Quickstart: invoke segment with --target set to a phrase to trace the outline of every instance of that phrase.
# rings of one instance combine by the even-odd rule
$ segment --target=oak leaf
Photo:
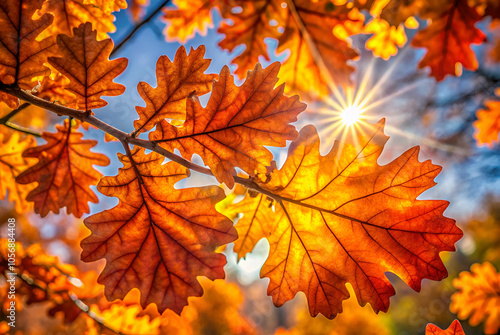
[[[239,88],[234,84],[234,80],[227,66],[222,69],[218,81],[214,82],[213,89],[206,108],[202,107],[197,99],[188,99],[186,121],[179,128],[162,119],[156,130],[148,137],[170,151],[178,149],[183,157],[190,159],[193,154],[198,154],[210,168],[218,180],[225,183],[231,189],[234,185],[235,167],[239,167],[252,176],[256,173],[267,173],[266,166],[271,166],[272,154],[263,145],[286,146],[286,140],[293,140],[297,135],[295,127],[288,124],[296,120],[298,114],[307,107],[299,101],[298,96],[290,97],[284,96],[284,85],[275,88],[280,65],[277,61],[263,70],[258,63],[253,71],[249,71],[246,81]]]
[[[140,82],[137,87],[139,93],[146,103],[146,107],[137,106],[136,109],[141,118],[133,122],[137,133],[147,131],[151,129],[161,120],[166,118],[171,119],[184,120],[186,116],[186,99],[194,94],[198,95],[202,95],[209,92],[213,81],[217,76],[213,74],[203,74],[210,64],[210,60],[203,58],[206,48],[202,45],[196,49],[192,48],[188,56],[185,49],[182,45],[177,51],[172,63],[167,56],[162,56],[157,60],[156,69],[157,87],[153,88],[148,83]]]
[[[225,19],[231,20],[232,22],[223,21],[218,31],[226,36],[219,44],[220,47],[231,52],[241,45],[245,45],[245,50],[230,62],[238,66],[234,73],[241,79],[245,78],[246,72],[254,67],[259,61],[261,55],[265,60],[271,61],[267,49],[268,47],[264,40],[266,38],[273,38],[278,39],[281,34],[278,31],[278,21],[284,21],[282,17],[286,14],[279,1],[261,0],[256,1],[249,1],[237,3],[241,8],[241,13],[235,13],[229,12],[225,15]],[[271,26],[271,20],[276,21],[276,25]]]
[[[445,330],[440,329],[439,327],[433,324],[429,324],[426,326],[426,330],[425,335],[465,335],[465,333],[459,321],[458,320],[454,320],[450,326]]]
[[[22,185],[17,183],[15,179],[19,174],[30,166],[34,160],[22,156],[23,152],[29,148],[36,146],[36,142],[32,136],[28,136],[23,140],[20,139],[19,133],[15,132],[10,135],[3,131],[8,128],[0,127],[0,199],[4,199],[9,194],[9,201],[16,203],[15,209],[19,213],[25,212],[30,207],[26,197],[30,191],[34,188],[32,185]]]
[[[383,120],[371,129],[371,137],[359,135],[357,139],[360,149],[355,146],[336,142],[326,157],[319,154],[319,139],[315,127],[309,126],[302,129],[298,139],[291,144],[287,160],[281,170],[274,172],[269,183],[255,181],[262,189],[276,199],[274,215],[269,220],[276,222],[268,234],[262,234],[257,225],[249,226],[250,232],[239,232],[242,236],[249,235],[254,240],[265,237],[270,242],[270,254],[261,270],[261,276],[270,278],[268,291],[277,307],[293,298],[297,292],[303,291],[308,299],[310,313],[314,316],[320,312],[331,319],[342,310],[342,301],[349,296],[345,284],[350,282],[361,306],[369,302],[375,311],[388,311],[389,297],[395,294],[394,289],[385,276],[385,272],[394,272],[416,291],[420,291],[422,278],[439,280],[448,276],[438,252],[454,250],[454,243],[463,235],[452,219],[442,216],[448,204],[445,200],[420,201],[415,198],[435,184],[433,180],[442,169],[426,161],[421,164],[418,160],[418,147],[409,150],[386,166],[378,166],[377,161],[388,138],[383,133]]]
[[[477,142],[479,146],[485,145],[489,147],[493,147],[495,143],[500,141],[499,137],[500,127],[500,101],[489,100],[485,102],[486,109],[482,109],[477,111],[476,115],[478,120],[473,123],[473,126],[475,130],[474,135],[473,135]],[[499,89],[496,93],[500,93]]]
[[[388,22],[382,19],[375,18],[365,26],[365,32],[374,34],[366,43],[366,48],[373,51],[374,55],[383,59],[387,60],[392,56],[396,55],[398,51],[397,47],[403,47],[406,43],[407,40],[404,27],[403,25],[395,26],[390,26]]]
[[[116,11],[127,8],[127,4],[126,0],[83,0],[84,5],[85,4],[89,4],[98,7],[106,13],[110,13]]]
[[[92,31],[92,23],[85,23],[73,29],[74,36],[70,37],[66,35],[58,35],[57,42],[63,57],[49,57],[48,62],[64,75],[70,79],[70,83],[65,88],[76,95],[76,105],[78,109],[88,111],[95,108],[99,108],[108,105],[101,97],[102,95],[111,96],[116,96],[122,94],[125,90],[125,86],[113,82],[113,79],[124,71],[128,63],[127,58],[121,58],[110,61],[108,58],[113,48],[113,43],[111,39],[100,41],[96,41],[96,31]]]
[[[2,1],[0,4],[0,81],[4,84],[18,84],[21,88],[30,89],[36,84],[31,81],[36,77],[50,74],[50,69],[44,65],[48,56],[52,55],[54,50],[55,44],[53,37],[48,37],[39,41],[36,40],[39,34],[49,26],[51,25],[53,18],[51,14],[45,14],[37,19],[32,19],[35,12],[41,7],[43,0],[19,0],[15,1]]]
[[[465,271],[460,273],[459,277],[453,280],[453,286],[460,291],[453,294],[451,298],[450,311],[458,314],[458,318],[463,320],[469,318],[469,325],[476,326],[483,321],[485,321],[484,330],[485,334],[496,334],[500,329],[500,273],[498,273],[491,263],[486,262],[482,264],[476,263],[471,266],[470,272]]]
[[[30,148],[23,153],[23,157],[33,157],[39,160],[37,164],[31,167],[16,177],[16,181],[21,184],[29,184],[38,181],[38,186],[28,194],[27,200],[35,202],[35,212],[44,217],[51,211],[57,214],[62,207],[66,207],[68,213],[80,217],[85,213],[89,212],[88,202],[97,203],[98,199],[89,187],[96,184],[102,174],[93,169],[93,165],[107,166],[110,161],[105,155],[91,152],[90,149],[96,145],[98,141],[82,139],[83,134],[74,130],[70,123],[66,122],[64,126],[56,125],[57,133],[51,133],[44,132],[42,136],[48,143],[37,147]]]
[[[54,22],[41,36],[56,36],[60,34],[64,34],[70,36],[73,34],[73,29],[78,27],[82,24],[89,22],[93,25],[97,32],[97,38],[100,40],[108,38],[108,33],[113,33],[116,29],[113,23],[115,16],[92,4],[86,4],[79,0],[47,0],[40,11],[40,14],[51,13],[54,15]],[[95,1],[102,2],[97,0]]]
[[[471,44],[480,44],[486,40],[486,35],[474,25],[482,18],[477,13],[475,9],[470,7],[465,0],[439,0],[439,3],[433,3],[423,10],[422,17],[428,19],[432,19],[432,23],[423,30],[418,32],[412,40],[412,46],[426,48],[428,52],[419,63],[419,67],[422,68],[429,66],[431,69],[431,74],[439,81],[444,79],[446,75],[454,75],[459,74],[456,69],[456,64],[459,63],[465,68],[471,70],[476,70],[478,66],[476,56],[471,48]]]
[[[341,5],[334,5],[331,1],[321,0],[315,2],[307,0],[288,1],[287,12],[283,21],[284,32],[280,37],[277,51],[281,53],[289,50],[289,57],[284,61],[280,74],[280,80],[287,83],[288,92],[303,92],[311,96],[323,96],[328,94],[328,88],[332,85],[349,85],[351,82],[349,77],[355,69],[346,62],[356,59],[359,55],[346,41],[338,38],[332,33],[333,29],[351,22],[362,22],[365,17],[356,10],[351,10],[347,4]]]
[[[117,196],[120,201],[116,207],[91,216],[83,222],[92,231],[91,235],[82,241],[82,260],[88,263],[105,257],[107,264],[97,281],[105,285],[105,295],[110,300],[121,299],[133,288],[138,288],[141,292],[141,304],[144,308],[151,303],[155,303],[161,313],[168,308],[179,314],[186,304],[188,296],[200,296],[203,291],[196,277],[203,276],[213,279],[224,277],[223,267],[226,262],[224,255],[214,252],[218,246],[231,242],[236,238],[236,233],[231,221],[215,210],[215,204],[224,198],[222,189],[214,186],[184,189],[175,189],[174,184],[188,176],[188,170],[173,161],[163,165],[164,157],[154,152],[146,156],[143,149],[135,148],[129,156],[118,154],[123,166],[117,176],[102,178],[97,187],[100,192],[108,196]]]
[[[380,13],[380,17],[388,22],[392,26],[397,27],[405,22],[408,18],[413,17],[417,15],[424,4],[424,0],[390,0],[383,8]]]

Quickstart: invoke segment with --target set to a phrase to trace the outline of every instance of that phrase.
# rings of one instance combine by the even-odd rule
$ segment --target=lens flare
[[[360,120],[361,115],[364,111],[358,106],[352,105],[354,106],[349,106],[341,112],[340,116],[344,124],[349,127],[353,126],[354,124]]]

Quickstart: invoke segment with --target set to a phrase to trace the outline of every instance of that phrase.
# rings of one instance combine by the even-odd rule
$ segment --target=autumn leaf
[[[0,103],[5,103],[8,107],[12,109],[17,109],[15,108],[19,107],[19,99],[6,93],[2,92],[0,92]]]
[[[458,320],[454,320],[450,326],[450,327],[445,330],[440,329],[440,328],[433,324],[429,324],[427,325],[425,335],[465,335],[465,334],[461,325],[459,321]]]
[[[32,18],[35,12],[41,7],[43,0],[19,0],[15,1],[2,1],[0,4],[0,81],[4,84],[18,84],[21,88],[30,89],[36,84],[32,82],[33,78],[50,74],[49,68],[43,65],[46,61],[48,56],[52,55],[55,44],[53,37],[48,37],[40,41],[36,40],[38,35],[49,26],[51,25],[53,18],[51,14],[45,14],[34,21]]]
[[[98,7],[103,11],[106,13],[110,13],[116,11],[127,8],[127,4],[126,0],[83,0],[84,5],[85,4],[89,4]]]
[[[54,23],[44,32],[43,36],[55,36],[62,34],[72,36],[74,29],[89,21],[97,31],[97,38],[100,40],[108,38],[108,33],[113,33],[116,29],[113,23],[115,19],[113,15],[99,7],[89,2],[93,2],[106,3],[106,1],[100,0],[87,0],[83,2],[80,0],[47,0],[44,4],[40,12],[41,14],[50,13],[54,14]]]
[[[188,176],[188,170],[176,163],[172,162],[162,165],[164,158],[155,152],[145,156],[144,149],[135,148],[129,156],[118,154],[123,165],[116,177],[105,177],[98,183],[98,190],[105,195],[119,197],[120,203],[114,208],[91,216],[83,222],[92,231],[91,235],[82,241],[82,261],[89,262],[105,258],[107,263],[98,281],[106,286],[105,293],[108,300],[122,299],[128,291],[136,287],[141,291],[141,304],[144,308],[151,303],[155,303],[161,313],[168,308],[179,314],[186,304],[188,296],[200,296],[203,291],[196,277],[205,276],[211,279],[224,278],[223,266],[226,262],[224,255],[215,253],[215,248],[232,241],[237,237],[232,222],[216,211],[214,205],[224,197],[222,189],[214,186],[184,189],[175,189],[174,184]]]
[[[190,54],[188,56],[185,49],[182,45],[177,51],[172,63],[167,56],[162,56],[157,60],[156,69],[157,87],[155,88],[144,82],[140,82],[137,87],[139,93],[146,103],[146,107],[137,106],[136,109],[140,119],[133,122],[137,133],[147,131],[151,129],[161,120],[166,118],[173,119],[184,120],[186,116],[186,99],[194,94],[198,95],[202,95],[209,92],[216,75],[212,74],[203,74],[210,64],[210,60],[203,58],[205,51],[205,47],[201,46],[196,49],[191,48]]]
[[[29,184],[38,181],[38,186],[28,194],[27,200],[35,202],[35,212],[44,217],[51,211],[57,214],[62,207],[66,207],[68,214],[74,214],[77,218],[89,212],[88,202],[97,203],[98,199],[89,187],[96,184],[102,174],[93,169],[93,165],[107,166],[110,161],[105,155],[91,152],[90,149],[98,143],[93,140],[82,140],[83,134],[74,130],[68,121],[64,126],[56,125],[57,133],[43,133],[42,137],[46,140],[47,144],[28,149],[23,153],[23,157],[33,157],[39,160],[37,164],[31,167],[16,177],[16,181],[21,184]]]
[[[73,29],[74,36],[59,35],[57,39],[58,45],[63,57],[49,57],[49,63],[64,75],[70,79],[70,83],[65,88],[76,95],[76,105],[78,109],[88,111],[95,108],[99,108],[107,105],[107,102],[100,98],[102,95],[111,96],[116,96],[121,94],[126,90],[123,85],[114,83],[113,79],[124,71],[128,63],[127,58],[121,58],[110,61],[108,58],[113,48],[113,43],[111,39],[100,41],[96,41],[96,31],[92,31],[92,23],[85,23]]]
[[[333,80],[333,85],[350,85],[350,77],[355,69],[346,62],[356,59],[359,55],[346,41],[338,38],[331,33],[336,26],[341,26],[349,22],[363,21],[363,15],[349,9],[347,4],[343,5],[335,5],[326,0],[321,0],[314,2],[307,0],[288,1],[287,12],[284,23],[284,32],[280,37],[277,51],[281,53],[289,50],[289,56],[283,64],[280,74],[281,81],[287,83],[288,92],[303,92],[313,96],[323,96],[328,94],[328,88]]]
[[[478,146],[483,146],[485,145],[492,148],[496,142],[499,143],[500,121],[500,101],[489,100],[485,101],[486,109],[482,109],[477,111],[476,115],[478,120],[473,123],[475,131],[473,135],[477,142]],[[496,90],[497,96],[500,94],[500,90]]]
[[[231,20],[232,24],[224,20],[217,32],[224,34],[225,38],[219,43],[220,47],[231,52],[241,45],[245,45],[245,50],[231,61],[238,66],[234,73],[241,79],[245,79],[247,71],[253,68],[259,61],[259,57],[263,56],[266,61],[271,61],[267,50],[268,46],[263,40],[268,37],[278,39],[280,35],[277,25],[272,26],[270,22],[277,19],[283,21],[282,17],[286,14],[279,1],[260,0],[256,1],[249,1],[237,3],[241,8],[241,12],[236,14],[229,11],[224,18]]]
[[[188,99],[186,120],[182,126],[178,127],[162,120],[156,130],[150,134],[150,140],[155,141],[170,152],[177,148],[183,157],[190,159],[196,152],[210,168],[218,180],[225,183],[231,189],[234,185],[235,167],[239,167],[253,177],[256,173],[267,174],[266,166],[271,166],[272,154],[263,146],[286,146],[286,140],[293,140],[297,134],[294,126],[288,124],[296,120],[297,115],[307,107],[299,101],[298,96],[288,97],[283,95],[284,85],[275,88],[280,67],[279,63],[274,63],[263,70],[258,63],[253,71],[249,71],[246,81],[239,88],[234,84],[234,80],[227,66],[222,69],[218,81],[214,82],[213,89],[206,109],[195,99]]]
[[[56,102],[65,106],[71,108],[75,107],[75,95],[66,89],[70,83],[69,79],[63,75],[54,70],[55,74],[52,79],[52,75],[44,77],[40,83],[40,87],[36,95],[41,98],[49,101]]]
[[[291,144],[287,160],[281,170],[274,172],[269,183],[255,182],[265,191],[277,199],[272,220],[276,222],[268,234],[262,234],[257,225],[251,225],[249,232],[238,231],[243,236],[252,236],[252,240],[266,237],[270,244],[270,253],[261,271],[261,276],[270,278],[268,291],[277,307],[294,297],[297,292],[303,291],[308,299],[310,313],[314,316],[320,312],[331,319],[342,310],[342,301],[349,297],[345,284],[350,282],[361,306],[369,302],[375,311],[388,311],[389,297],[395,294],[394,289],[385,276],[385,272],[394,272],[415,290],[419,292],[423,278],[439,280],[448,276],[438,252],[454,250],[454,243],[463,235],[452,219],[444,217],[443,212],[449,203],[440,200],[420,201],[415,198],[435,184],[433,180],[442,169],[426,161],[421,164],[418,160],[418,147],[412,148],[386,166],[378,166],[377,161],[388,138],[383,133],[383,120],[370,128],[371,137],[360,136],[356,139],[361,147],[336,142],[326,157],[319,154],[319,140],[315,127],[307,126],[302,129],[298,139]]]
[[[130,5],[130,11],[134,20],[135,21],[139,20],[142,16],[145,8],[149,5],[149,0],[132,0],[132,1]]]
[[[474,53],[470,46],[472,44],[479,44],[485,41],[486,37],[482,31],[474,27],[481,18],[474,9],[470,7],[465,0],[440,0],[439,4],[434,3],[420,15],[427,19],[432,19],[432,23],[426,28],[416,34],[412,41],[412,46],[426,48],[428,52],[418,65],[422,68],[429,66],[431,69],[431,74],[439,81],[444,79],[446,75],[457,75],[456,64],[459,63],[465,68],[471,70],[476,70],[478,66],[478,62]],[[436,12],[436,5],[440,10]]]
[[[167,7],[164,10],[164,14],[163,18],[167,23],[164,33],[167,41],[177,41],[184,44],[188,40],[194,37],[197,32],[202,35],[206,35],[207,29],[213,27],[213,21],[211,13],[212,7],[219,4],[223,4],[231,0],[195,0],[185,1],[173,0],[172,4],[178,7],[174,9]]]
[[[373,55],[380,57],[385,60],[387,60],[392,56],[396,55],[398,51],[397,48],[405,45],[407,40],[403,24],[396,27],[394,26],[390,26],[387,21],[379,19],[374,19],[365,26],[365,32],[374,34],[366,43],[366,48],[373,51]]]
[[[460,291],[453,294],[451,298],[450,312],[458,314],[458,318],[463,320],[468,318],[470,326],[476,326],[483,321],[485,321],[484,330],[485,334],[496,334],[500,329],[500,273],[498,273],[491,263],[487,262],[481,264],[477,263],[472,265],[470,273],[465,271],[460,273],[459,277],[453,280],[453,286]]]
[[[424,0],[390,0],[383,8],[380,13],[380,17],[388,22],[391,26],[398,27],[411,17],[416,16],[419,12],[425,2]]]
[[[8,192],[9,201],[17,203],[15,208],[18,213],[24,212],[30,207],[26,197],[33,188],[33,185],[22,185],[17,183],[15,179],[20,173],[26,169],[33,163],[33,159],[28,158],[21,156],[26,149],[36,146],[36,142],[32,136],[28,136],[23,140],[20,139],[19,133],[15,132],[9,135],[5,131],[7,127],[0,127],[0,198],[4,199]]]

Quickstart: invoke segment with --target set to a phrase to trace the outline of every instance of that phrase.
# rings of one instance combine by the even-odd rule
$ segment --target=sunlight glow
[[[361,115],[364,111],[358,106],[348,106],[348,108],[344,109],[341,113],[340,118],[341,116],[342,120],[346,126],[353,126],[356,122],[360,120]]]

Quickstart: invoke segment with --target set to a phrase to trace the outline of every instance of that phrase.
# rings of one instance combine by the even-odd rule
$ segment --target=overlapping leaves
[[[433,180],[441,169],[427,161],[422,163],[418,161],[418,147],[411,149],[387,165],[379,167],[377,160],[388,138],[383,133],[383,121],[372,128],[369,136],[357,138],[361,147],[336,142],[332,150],[325,156],[319,155],[319,138],[313,126],[302,128],[298,139],[291,144],[288,158],[282,169],[273,173],[269,182],[256,182],[262,189],[276,199],[272,215],[267,201],[261,196],[245,199],[243,205],[243,223],[236,226],[243,241],[236,245],[240,258],[252,247],[244,243],[267,237],[271,247],[269,256],[261,271],[261,276],[270,278],[268,293],[278,307],[302,291],[307,295],[311,315],[321,313],[331,318],[341,311],[342,301],[349,296],[344,283],[351,283],[360,304],[370,303],[375,311],[388,311],[389,297],[396,293],[384,273],[389,271],[398,275],[415,290],[419,291],[424,278],[439,280],[445,278],[447,274],[438,252],[454,250],[454,243],[463,235],[452,220],[443,216],[447,201],[419,201],[415,198],[434,184]],[[262,223],[263,215],[268,219]]]

